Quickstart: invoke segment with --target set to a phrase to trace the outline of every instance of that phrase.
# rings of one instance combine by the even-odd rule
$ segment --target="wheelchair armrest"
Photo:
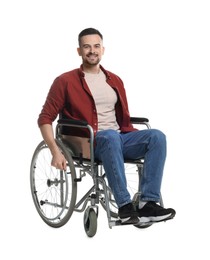
[[[60,119],[56,122],[58,122],[58,124],[65,125],[69,125],[82,126],[86,126],[89,124],[85,121],[81,120],[65,119]]]
[[[149,121],[149,119],[148,118],[140,117],[130,117],[131,123],[136,123],[136,124],[140,123],[138,124],[143,123],[148,123]]]
[[[134,124],[138,124],[145,125],[148,129],[151,128],[149,124],[149,119],[148,118],[140,117],[130,117],[131,123]]]
[[[86,121],[82,120],[65,119],[60,119],[56,122],[58,122],[58,124],[65,125],[69,125],[82,126],[86,126],[89,124]],[[140,117],[130,117],[131,123],[138,124],[142,124],[150,122],[148,118]]]

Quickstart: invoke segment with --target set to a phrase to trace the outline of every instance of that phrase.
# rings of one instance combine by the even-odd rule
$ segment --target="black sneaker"
[[[168,208],[166,209],[159,205],[155,202],[151,201],[149,201],[140,209],[137,208],[138,215],[140,219],[140,222],[144,222],[142,223],[149,222],[156,222],[165,221],[171,219],[175,216],[176,213],[174,209],[170,208]]]
[[[120,219],[121,219],[121,224],[135,224],[139,223],[138,213],[136,212],[135,208],[132,203],[129,203],[119,208],[118,214]]]

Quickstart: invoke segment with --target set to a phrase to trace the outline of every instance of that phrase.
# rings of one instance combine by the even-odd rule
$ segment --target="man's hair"
[[[88,35],[92,35],[95,34],[99,35],[102,40],[103,40],[103,36],[102,35],[97,29],[93,28],[87,28],[83,30],[79,33],[78,37],[79,47],[81,42],[81,37]]]

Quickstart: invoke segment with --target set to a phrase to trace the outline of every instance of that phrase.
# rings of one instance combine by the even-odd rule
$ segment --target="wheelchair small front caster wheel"
[[[86,233],[88,237],[92,237],[96,234],[97,228],[97,215],[93,208],[87,208],[84,214],[84,219],[83,217],[84,224],[84,228]]]

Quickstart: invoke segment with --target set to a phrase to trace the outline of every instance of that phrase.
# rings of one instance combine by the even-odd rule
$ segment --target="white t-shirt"
[[[100,70],[99,74],[94,74],[85,72],[85,79],[92,94],[94,99],[97,111],[98,121],[98,130],[106,130],[108,129],[119,130],[119,126],[116,120],[115,107],[115,105],[117,101],[117,95],[115,91],[107,84],[105,74]]]

